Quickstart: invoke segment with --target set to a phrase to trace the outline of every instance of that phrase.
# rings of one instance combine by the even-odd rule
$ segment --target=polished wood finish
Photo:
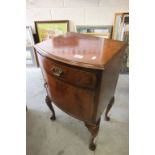
[[[91,150],[95,150],[96,146],[94,140],[98,133],[101,116],[107,106],[107,109],[105,117],[108,118],[108,113],[112,104],[112,99],[114,95],[115,90],[118,78],[122,55],[126,44],[125,42],[117,41],[90,36],[76,33],[68,33],[63,36],[56,37],[51,40],[48,40],[38,44],[35,47],[37,51],[39,60],[40,66],[42,70],[45,81],[45,85],[47,90],[48,98],[48,105],[51,101],[62,110],[72,116],[78,119],[83,121],[90,132],[92,136],[89,147]],[[53,107],[52,112],[53,114]]]
[[[66,35],[56,37],[52,40],[48,40],[41,43],[37,44],[36,48],[39,53],[54,60],[65,63],[71,65],[85,67],[83,68],[99,69],[103,70],[110,60],[120,52],[126,45],[126,43],[124,42],[96,37],[88,35],[86,35],[70,32],[71,33],[66,33]],[[74,44],[73,42],[72,40],[74,40]]]

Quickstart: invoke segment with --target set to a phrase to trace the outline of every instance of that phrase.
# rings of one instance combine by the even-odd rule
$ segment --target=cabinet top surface
[[[36,50],[40,53],[48,57],[61,62],[78,66],[89,68],[104,69],[105,65],[116,55],[123,50],[126,45],[126,43],[125,42],[108,39],[105,39],[88,35],[81,34],[77,33],[69,32],[62,36],[58,36],[48,40],[42,42],[35,45]]]

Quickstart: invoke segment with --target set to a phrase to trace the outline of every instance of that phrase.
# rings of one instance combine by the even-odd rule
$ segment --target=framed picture
[[[78,25],[76,26],[77,32],[85,34],[88,34],[104,38],[111,38],[112,32],[112,25],[108,25],[98,26],[88,26],[80,25],[78,26]]]
[[[67,32],[69,32],[69,20],[58,20],[56,21],[35,21],[35,27],[38,40],[38,42],[39,42],[49,39],[53,38],[55,36],[62,35]]]

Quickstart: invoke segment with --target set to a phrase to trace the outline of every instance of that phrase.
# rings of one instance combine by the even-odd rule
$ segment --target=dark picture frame
[[[44,41],[44,40],[53,38],[53,37],[58,35],[62,35],[67,32],[69,32],[70,27],[69,26],[69,20],[52,20],[50,21],[35,21],[35,27],[37,38],[37,42],[39,42]]]

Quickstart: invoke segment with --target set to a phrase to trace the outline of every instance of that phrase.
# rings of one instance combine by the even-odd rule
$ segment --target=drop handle
[[[51,70],[53,74],[54,75],[58,77],[60,77],[62,75],[63,71],[61,68],[57,67],[53,67]]]

